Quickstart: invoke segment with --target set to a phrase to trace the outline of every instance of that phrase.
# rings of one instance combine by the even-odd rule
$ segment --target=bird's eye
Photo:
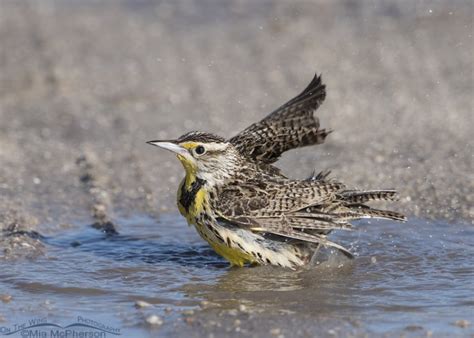
[[[200,145],[201,146],[197,146],[195,149],[195,153],[198,155],[203,155],[205,152],[206,151],[204,147]]]

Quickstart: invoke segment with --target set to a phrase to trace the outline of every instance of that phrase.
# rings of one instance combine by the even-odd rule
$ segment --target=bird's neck
[[[194,204],[197,196],[200,191],[206,183],[205,181],[197,177],[191,178],[187,176],[182,182],[178,196],[179,196],[179,202],[186,212],[189,212],[190,207]]]

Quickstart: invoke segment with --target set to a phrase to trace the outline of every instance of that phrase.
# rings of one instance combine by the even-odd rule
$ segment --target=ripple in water
[[[473,334],[472,326],[462,330],[452,324],[459,319],[474,320],[474,228],[465,224],[450,224],[412,220],[405,224],[386,222],[359,223],[355,231],[335,233],[331,238],[353,248],[358,257],[351,261],[337,255],[328,255],[328,260],[317,266],[297,272],[273,267],[231,268],[226,262],[215,254],[178,215],[167,215],[157,221],[146,217],[116,220],[121,226],[118,235],[107,235],[87,226],[78,231],[46,239],[47,255],[36,260],[18,263],[5,262],[0,274],[2,293],[12,294],[14,301],[5,305],[9,322],[39,316],[47,316],[65,321],[79,314],[87,314],[119,326],[138,334],[143,318],[133,307],[133,302],[138,299],[154,304],[154,311],[160,313],[195,307],[203,300],[219,305],[220,312],[244,304],[258,316],[264,310],[266,316],[283,312],[315,321],[323,317],[340,318],[350,317],[360,321],[367,331],[378,334],[400,332],[407,327],[420,327],[441,334]],[[215,312],[202,310],[200,316],[214,318]]]

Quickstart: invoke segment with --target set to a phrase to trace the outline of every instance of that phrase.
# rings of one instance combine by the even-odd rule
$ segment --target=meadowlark
[[[258,123],[253,124],[234,137],[227,139],[206,132],[192,131],[174,140],[156,140],[147,142],[175,153],[185,169],[185,176],[178,189],[178,208],[189,224],[194,225],[200,235],[219,254],[235,266],[272,264],[292,269],[309,264],[320,246],[336,248],[349,257],[353,257],[349,250],[327,239],[327,235],[334,229],[351,229],[350,221],[365,218],[381,218],[402,221],[406,220],[405,216],[396,212],[374,209],[365,204],[371,200],[395,200],[397,193],[393,190],[376,190],[364,191],[347,189],[344,184],[328,178],[328,172],[314,173],[304,181],[287,178],[273,163],[287,150],[322,143],[330,131],[320,128],[319,119],[313,115],[326,97],[325,87],[320,76],[316,75],[303,92],[274,111]]]

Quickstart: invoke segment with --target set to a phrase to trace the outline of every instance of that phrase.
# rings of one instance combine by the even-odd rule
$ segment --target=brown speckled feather
[[[279,159],[282,153],[290,149],[323,143],[325,138],[331,132],[324,129],[319,129],[319,120],[313,114],[318,108],[324,100],[326,95],[325,86],[322,82],[320,76],[315,75],[312,81],[303,92],[277,109],[262,120],[250,126],[240,133],[229,140],[242,154],[254,160],[265,163],[272,163]]]
[[[374,191],[367,191],[347,190],[343,184],[330,180],[325,180],[325,174],[314,175],[306,180],[292,180],[255,169],[259,167],[250,165],[244,168],[240,175],[236,176],[235,182],[231,182],[217,190],[218,197],[213,206],[217,213],[226,224],[245,228],[255,232],[268,233],[291,239],[328,245],[339,249],[347,255],[351,254],[342,247],[326,240],[324,236],[336,229],[352,229],[349,221],[362,218],[384,218],[402,221],[406,220],[405,216],[395,212],[374,209],[361,203],[376,200],[391,200],[395,199],[396,192],[392,190]]]
[[[279,177],[269,175],[265,178],[258,177],[244,181],[237,179],[234,184],[231,182],[218,190],[219,202],[216,208],[226,215],[231,216],[241,216],[264,217],[280,215],[286,214],[300,210],[313,205],[319,205],[335,199],[337,193],[343,189],[344,185],[337,182],[318,181],[312,182],[291,180]]]
[[[196,131],[190,132],[175,140],[148,142],[168,150],[176,152],[186,171],[186,177],[181,184],[178,202],[181,212],[191,224],[195,225],[199,233],[216,251],[235,265],[242,266],[247,263],[270,264],[293,268],[309,263],[320,245],[336,248],[351,258],[351,253],[340,245],[329,241],[326,237],[333,229],[351,230],[351,221],[363,218],[382,218],[401,221],[406,221],[405,216],[396,212],[371,208],[366,203],[379,200],[386,201],[396,200],[395,190],[376,190],[364,191],[347,189],[344,184],[328,178],[329,172],[312,173],[306,180],[296,180],[285,177],[273,163],[286,151],[295,148],[322,143],[329,132],[319,128],[319,121],[313,114],[325,98],[325,86],[317,75],[304,91],[259,122],[252,125],[230,140],[208,133]]]

